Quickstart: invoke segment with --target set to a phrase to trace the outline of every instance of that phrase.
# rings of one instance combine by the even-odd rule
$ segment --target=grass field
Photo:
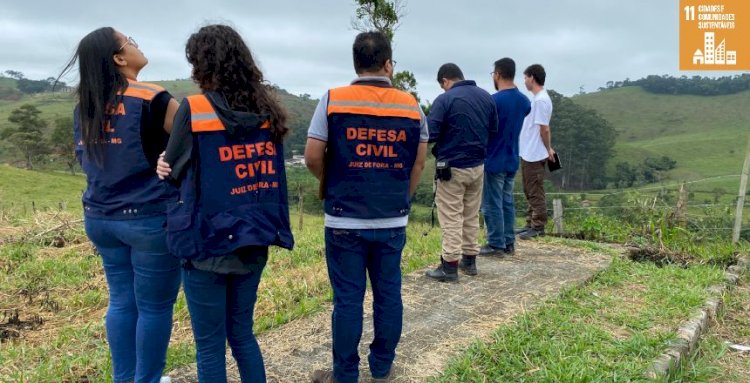
[[[454,360],[437,382],[635,382],[646,381],[643,375],[654,359],[662,353],[666,343],[675,337],[674,329],[708,297],[705,288],[722,281],[722,270],[716,267],[698,266],[683,268],[675,266],[659,267],[651,263],[639,263],[616,257],[611,267],[598,275],[593,281],[583,288],[570,288],[557,297],[538,308],[515,319],[512,324],[499,328],[490,343],[476,343],[462,356]]]
[[[66,246],[59,248],[48,246],[58,238],[57,230],[37,237],[62,222],[72,222],[80,219],[80,192],[86,183],[83,177],[64,174],[35,172],[0,166],[0,249],[0,323],[9,322],[17,309],[19,325],[26,329],[18,339],[4,339],[0,351],[0,382],[78,382],[84,376],[92,382],[109,382],[109,358],[104,336],[103,319],[107,304],[107,294],[100,260],[87,240],[79,222],[62,236]],[[256,331],[261,333],[287,322],[319,311],[332,298],[324,263],[322,217],[315,215],[304,216],[304,230],[297,228],[298,216],[294,211],[292,215],[296,244],[295,251],[273,249],[261,283],[256,311]],[[403,270],[409,272],[435,262],[440,249],[439,230],[433,230],[424,236],[428,228],[425,224],[412,224],[408,230],[408,245],[404,252]],[[168,356],[168,370],[194,362],[194,351],[188,313],[182,292],[175,307],[175,326]],[[60,201],[65,202],[66,210],[58,211]],[[31,201],[35,201],[37,213],[31,209]],[[9,238],[11,243],[2,243]]]
[[[61,204],[66,211],[77,213],[81,211],[81,196],[86,187],[86,180],[83,175],[75,176],[60,172],[32,172],[19,169],[8,165],[0,164],[0,210],[13,216],[26,215],[33,212],[32,201],[37,210],[59,210]]]
[[[677,168],[670,173],[673,180],[692,180],[728,174],[740,174],[750,131],[750,92],[721,96],[658,95],[646,92],[639,87],[626,87],[573,97],[574,101],[584,106],[594,109],[612,124],[619,133],[616,146],[616,157],[608,163],[612,170],[617,162],[624,161],[637,163],[647,156],[669,156],[677,161]],[[713,182],[713,186],[736,191],[739,184],[739,178]]]
[[[436,382],[480,382],[509,381],[547,382],[562,381],[637,381],[651,358],[663,351],[667,341],[674,337],[674,330],[705,298],[705,287],[721,280],[721,266],[738,251],[748,251],[721,243],[705,243],[698,240],[689,244],[689,251],[705,253],[688,266],[658,266],[650,262],[634,262],[611,253],[615,260],[610,269],[604,271],[583,288],[572,288],[498,329],[492,342],[476,344],[456,359]],[[84,177],[58,173],[32,172],[0,165],[0,238],[13,239],[0,245],[0,323],[15,321],[23,325],[19,337],[6,339],[0,347],[0,382],[78,382],[84,377],[94,382],[109,381],[109,358],[104,335],[103,318],[107,303],[107,294],[99,259],[86,239],[80,225],[73,223],[62,233],[48,230],[63,222],[80,220],[80,192],[84,185]],[[323,258],[322,218],[317,214],[304,216],[304,229],[294,228],[297,245],[294,251],[273,250],[269,265],[264,271],[256,313],[256,331],[269,331],[291,320],[317,313],[332,298]],[[402,269],[408,273],[436,262],[440,249],[440,230],[433,230],[423,237],[429,226],[415,221],[410,224]],[[175,325],[168,357],[168,370],[194,362],[192,336],[184,297],[180,294],[175,310]],[[582,246],[604,252],[612,251],[595,243],[547,238],[547,242],[563,246]],[[598,221],[599,229],[606,232],[619,223]],[[296,226],[299,217],[293,212],[292,223]],[[427,208],[418,208],[419,214],[428,214]],[[64,211],[57,211],[61,200],[65,205]],[[30,207],[32,199],[37,207],[35,214]],[[61,248],[49,245],[64,242]]]

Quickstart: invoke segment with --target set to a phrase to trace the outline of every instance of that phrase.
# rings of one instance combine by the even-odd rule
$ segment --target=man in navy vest
[[[353,62],[358,77],[348,86],[332,89],[322,96],[311,122],[305,152],[305,160],[309,169],[321,182],[322,195],[325,200],[325,235],[327,267],[333,291],[332,335],[333,369],[314,371],[311,381],[345,383],[358,381],[359,356],[357,351],[362,332],[363,302],[368,274],[372,285],[374,336],[368,360],[373,381],[384,382],[391,376],[395,350],[401,336],[403,309],[401,297],[401,255],[406,239],[405,229],[410,208],[410,197],[415,193],[424,165],[429,134],[426,121],[417,101],[412,95],[394,88],[391,83],[394,63],[389,39],[381,32],[367,32],[358,34],[353,45]]]
[[[435,202],[437,206],[439,222],[443,233],[441,265],[426,273],[427,277],[440,281],[458,281],[458,266],[469,275],[477,275],[476,258],[480,249],[478,242],[479,226],[479,212],[483,184],[484,164],[489,135],[497,131],[497,115],[495,103],[489,93],[478,87],[475,81],[465,80],[462,72],[456,64],[448,63],[438,68],[437,81],[445,92],[437,97],[432,105],[429,116],[429,142],[435,142],[434,152],[436,157],[436,191]]]

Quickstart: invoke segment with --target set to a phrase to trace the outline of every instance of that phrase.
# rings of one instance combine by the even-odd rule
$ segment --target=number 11
[[[684,7],[685,15],[685,19],[688,21],[694,21],[695,19],[695,6],[686,6]]]

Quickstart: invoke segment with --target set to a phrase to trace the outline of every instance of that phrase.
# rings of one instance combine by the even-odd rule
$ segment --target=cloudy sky
[[[394,55],[398,70],[410,70],[415,73],[421,98],[432,100],[441,92],[435,79],[437,68],[447,61],[460,65],[468,79],[474,79],[487,90],[492,90],[490,74],[494,60],[507,56],[516,60],[519,74],[529,64],[540,63],[547,69],[547,87],[568,95],[577,93],[582,85],[586,91],[593,91],[610,80],[637,79],[650,74],[695,75],[719,75],[736,73],[679,72],[678,67],[678,0],[534,0],[469,0],[459,1],[429,0],[407,0],[406,14],[395,36]],[[188,36],[202,25],[219,22],[232,24],[245,37],[268,80],[295,94],[309,93],[316,99],[328,88],[349,82],[354,76],[351,60],[351,45],[356,32],[350,26],[355,7],[353,0],[195,1],[132,0],[123,2],[66,0],[0,0],[0,72],[9,69],[22,71],[28,78],[39,79],[57,75],[71,56],[79,40],[87,33],[101,26],[112,26],[135,39],[151,63],[141,72],[140,81],[188,78],[190,71],[184,57],[184,44]]]

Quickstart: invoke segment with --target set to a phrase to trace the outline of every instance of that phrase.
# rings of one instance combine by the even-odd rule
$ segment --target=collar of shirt
[[[359,77],[353,80],[351,83],[353,85],[357,83],[364,82],[369,82],[378,81],[387,83],[388,85],[392,85],[391,81],[388,77],[382,76],[362,76],[364,77]]]
[[[476,86],[476,82],[473,80],[462,80],[452,84],[454,85],[450,88],[453,88],[461,86]]]

